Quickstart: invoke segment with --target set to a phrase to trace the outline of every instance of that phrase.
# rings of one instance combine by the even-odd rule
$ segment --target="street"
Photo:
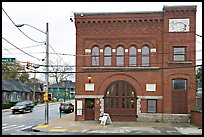
[[[27,132],[32,130],[31,129],[31,128],[37,125],[45,123],[45,106],[44,104],[41,106],[35,106],[33,110],[33,112],[25,112],[24,114],[20,113],[12,114],[12,111],[2,112],[2,135],[23,135],[30,134],[28,135],[37,134],[34,132]],[[58,110],[59,104],[57,103],[55,104],[49,104],[49,120],[53,120],[54,119],[59,118],[60,114]],[[63,117],[63,115],[69,115],[69,112],[68,114],[64,113],[61,113],[61,117]],[[49,124],[49,121],[48,122]]]

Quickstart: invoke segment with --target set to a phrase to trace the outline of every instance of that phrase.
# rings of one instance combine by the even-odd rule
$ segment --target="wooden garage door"
[[[173,88],[172,95],[172,113],[175,114],[184,114],[188,113],[187,110],[187,80],[183,79],[174,79],[172,83],[173,87],[171,88]]]
[[[136,95],[134,90],[132,86],[126,82],[124,81],[118,81],[111,84],[106,91],[106,93],[104,97],[105,107],[105,113],[109,113],[110,116],[112,121],[136,121]]]

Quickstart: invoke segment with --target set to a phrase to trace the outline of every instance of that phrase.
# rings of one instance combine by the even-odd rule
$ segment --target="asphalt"
[[[60,117],[56,119],[52,120],[49,120],[48,124],[43,123],[32,128],[33,131],[38,132],[60,133],[79,134],[111,134],[127,134],[134,135],[132,134],[149,135],[202,135],[202,128],[199,128],[191,124],[187,123],[168,123],[158,122],[160,123],[152,122],[115,122],[109,123],[105,125],[101,124],[100,121],[75,121],[75,112],[70,113],[61,115],[61,119]],[[8,109],[6,110],[2,110],[2,112],[5,111],[9,111]],[[43,105],[44,104],[40,104],[39,106]]]

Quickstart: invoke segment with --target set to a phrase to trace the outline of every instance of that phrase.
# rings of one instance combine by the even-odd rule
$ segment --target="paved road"
[[[45,123],[45,108],[44,103],[43,105],[34,107],[33,112],[27,112],[23,114],[19,113],[14,114],[13,115],[11,111],[2,112],[2,135],[17,135],[28,134],[28,132],[23,132],[26,131],[28,128],[28,130],[35,126],[40,124]],[[59,104],[49,104],[49,120],[51,120],[59,118],[59,113],[58,108]],[[63,113],[62,112],[62,116],[67,114]]]

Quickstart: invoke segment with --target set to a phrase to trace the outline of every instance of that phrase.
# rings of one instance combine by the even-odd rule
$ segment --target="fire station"
[[[80,121],[89,120],[98,121],[101,116],[105,113],[109,114],[112,121],[119,121],[123,122],[128,121],[157,121],[185,122],[189,120],[189,111],[195,107],[196,91],[196,77],[195,64],[196,56],[195,52],[196,34],[196,6],[163,6],[162,11],[140,12],[124,12],[80,13],[74,13],[75,18],[76,36],[76,84],[75,107],[75,120]]]

